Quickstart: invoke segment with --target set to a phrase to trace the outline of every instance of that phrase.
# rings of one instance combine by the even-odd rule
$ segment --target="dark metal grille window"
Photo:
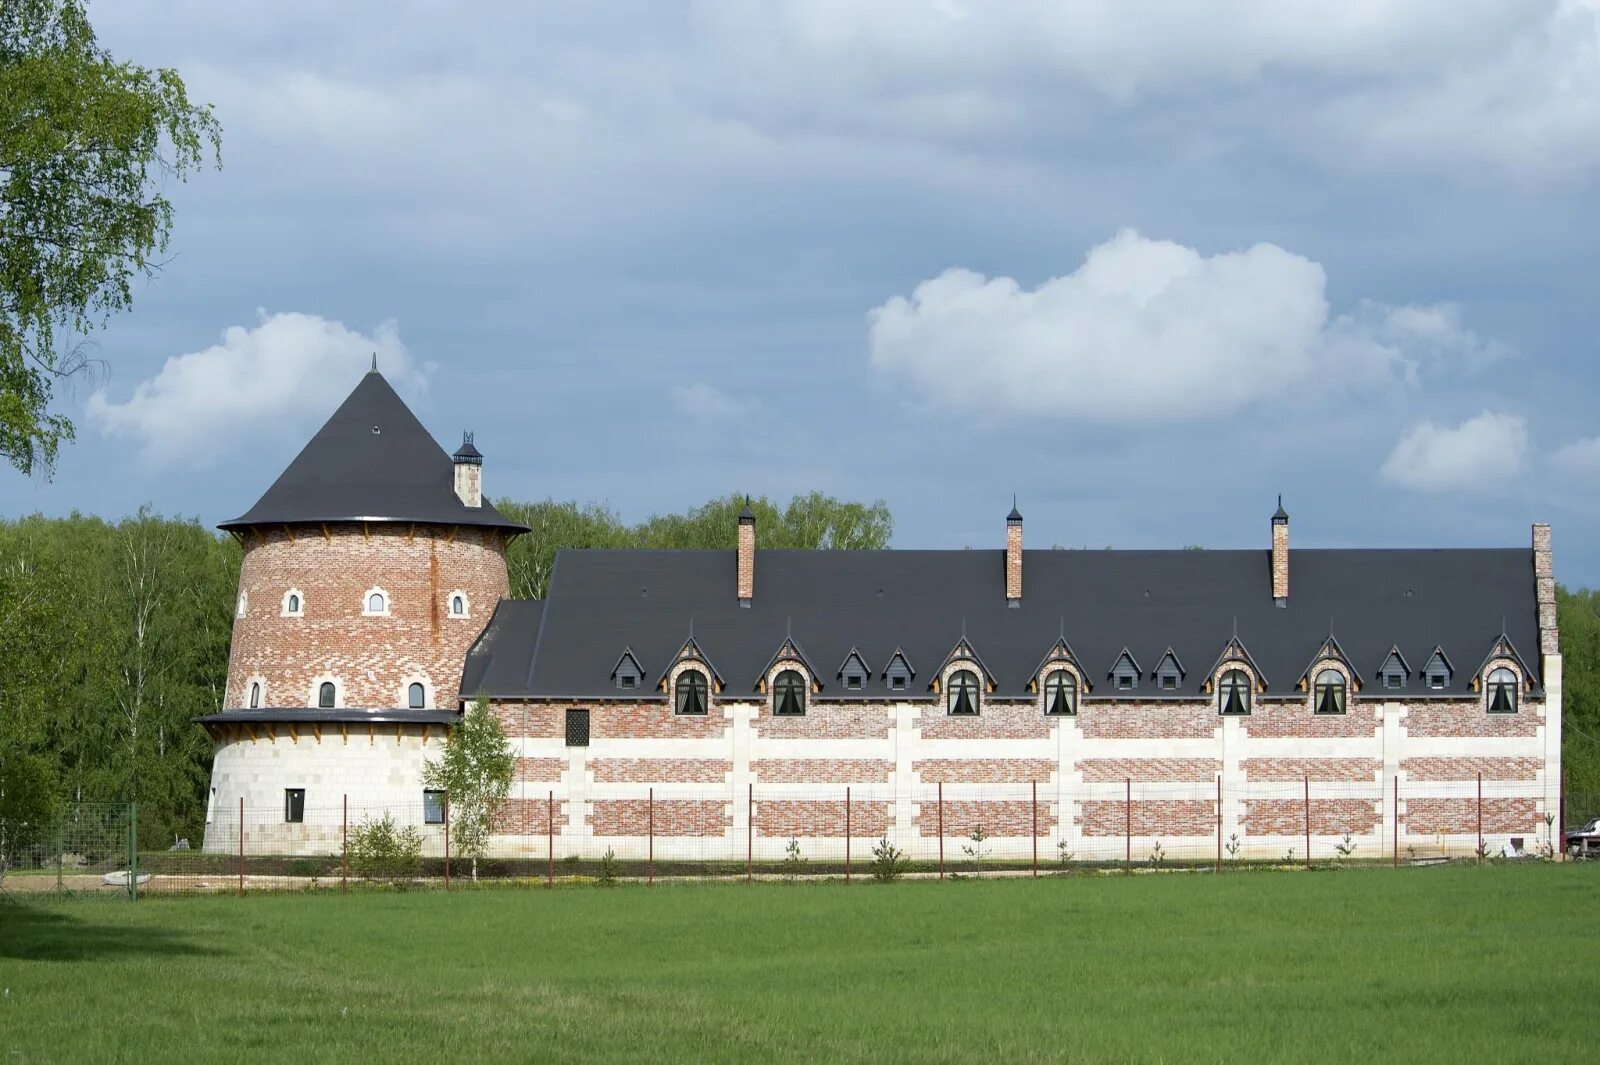
[[[1316,675],[1314,686],[1314,713],[1321,715],[1340,715],[1346,713],[1347,703],[1347,687],[1343,674],[1334,669],[1324,669]]]
[[[1075,678],[1065,670],[1056,670],[1049,674],[1045,682],[1046,714],[1069,716],[1077,713],[1077,688]]]
[[[304,819],[305,795],[305,789],[301,788],[285,789],[285,806],[284,819],[286,823],[303,823]]]
[[[428,789],[423,791],[423,803],[424,823],[431,825],[445,823],[445,800],[446,792],[442,790]]]
[[[570,747],[588,747],[590,742],[590,711],[586,709],[568,709],[566,713],[565,728],[565,744]]]
[[[959,716],[976,716],[979,711],[978,683],[976,674],[969,670],[959,670],[950,676],[948,714]]]
[[[708,713],[708,684],[705,674],[697,670],[688,670],[681,674],[676,682],[675,709],[679,715],[704,715]]]
[[[1250,714],[1250,696],[1248,675],[1243,670],[1233,669],[1223,674],[1219,684],[1219,710],[1221,714],[1229,716],[1241,716]]]
[[[778,674],[774,682],[774,714],[780,716],[802,716],[805,712],[805,680],[797,670],[784,670]]]

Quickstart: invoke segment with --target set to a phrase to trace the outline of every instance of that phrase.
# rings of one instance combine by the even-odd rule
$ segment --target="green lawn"
[[[947,883],[715,885],[356,895],[286,895],[0,905],[0,1062],[225,1061],[347,1062],[444,1061],[944,1062],[949,1061],[1594,1061],[1600,1054],[1600,862],[1589,865],[1079,877]]]

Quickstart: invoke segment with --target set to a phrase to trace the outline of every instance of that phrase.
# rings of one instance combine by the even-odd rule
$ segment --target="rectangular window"
[[[1116,685],[1119,690],[1132,690],[1134,687],[1134,677],[1130,674],[1119,674],[1116,678]]]
[[[1446,685],[1446,679],[1444,675],[1440,674],[1434,674],[1429,676],[1429,686],[1431,689],[1440,690],[1444,689]]]
[[[1163,690],[1176,690],[1178,686],[1178,679],[1176,675],[1163,675],[1160,679],[1160,685]]]
[[[637,682],[637,678],[629,674],[623,674],[618,677],[619,686],[624,689],[632,689],[636,687]]]
[[[1388,689],[1399,689],[1403,687],[1404,679],[1401,675],[1392,673],[1384,675],[1384,686]]]
[[[853,690],[858,690],[862,689],[863,679],[860,675],[847,675],[845,682],[846,689]]]
[[[445,818],[445,790],[428,789],[423,791],[423,803],[424,823],[431,825],[443,825]]]
[[[284,819],[286,823],[303,823],[304,819],[305,795],[305,789],[301,788],[285,789],[285,802]]]
[[[215,814],[215,809],[217,798],[217,788],[213,787],[209,789],[208,804],[206,814],[206,823],[213,823]]]
[[[567,747],[587,747],[590,743],[590,711],[586,709],[568,709],[566,713],[565,734],[565,742]]]
[[[907,685],[907,678],[903,675],[894,675],[889,678],[889,685],[891,690],[904,691]]]

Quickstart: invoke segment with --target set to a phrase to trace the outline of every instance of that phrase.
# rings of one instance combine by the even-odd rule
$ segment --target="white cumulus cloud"
[[[1049,411],[1104,423],[1207,418],[1311,386],[1320,392],[1357,390],[1416,377],[1419,355],[1480,354],[1486,347],[1448,307],[1393,307],[1368,301],[1351,315],[1330,316],[1321,265],[1268,242],[1213,256],[1126,230],[1092,249],[1078,270],[1028,289],[1009,277],[990,278],[958,267],[917,285],[910,297],[895,297],[869,312],[869,349],[875,369],[911,381],[928,399],[954,407],[975,403],[1013,413]]]
[[[1559,448],[1550,455],[1550,463],[1566,473],[1585,474],[1600,472],[1600,437],[1590,437],[1573,441]]]
[[[381,372],[401,391],[416,394],[425,389],[429,367],[418,365],[403,344],[392,320],[365,334],[311,313],[260,313],[256,326],[231,326],[223,332],[221,342],[202,350],[168,357],[158,374],[138,384],[124,401],[114,401],[103,387],[88,398],[88,416],[107,434],[135,441],[145,459],[159,465],[180,460],[202,465],[266,427],[286,422],[297,425],[326,417],[348,393],[376,353]]]
[[[1379,474],[1387,481],[1408,488],[1430,491],[1469,489],[1492,490],[1522,471],[1529,447],[1526,423],[1521,416],[1486,411],[1455,426],[1440,426],[1428,421],[1416,425],[1403,434],[1382,466]]]
[[[696,417],[716,419],[732,419],[749,415],[761,407],[758,400],[737,396],[702,382],[689,385],[672,385],[668,391],[669,400],[680,413]]]

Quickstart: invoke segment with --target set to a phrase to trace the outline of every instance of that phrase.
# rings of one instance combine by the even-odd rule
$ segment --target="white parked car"
[[[1600,856],[1600,817],[1594,817],[1578,827],[1568,829],[1565,834],[1565,841],[1568,852],[1576,856]]]

